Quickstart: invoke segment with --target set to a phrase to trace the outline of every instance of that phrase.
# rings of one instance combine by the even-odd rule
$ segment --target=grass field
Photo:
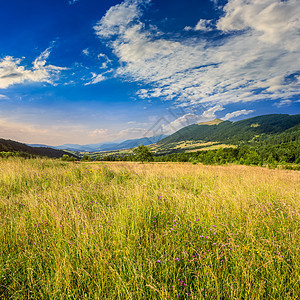
[[[208,166],[174,163],[141,164],[137,163],[65,163],[53,160],[1,159],[0,167],[0,299],[298,299],[300,292],[300,175],[299,171],[273,170],[264,168],[240,166]]]

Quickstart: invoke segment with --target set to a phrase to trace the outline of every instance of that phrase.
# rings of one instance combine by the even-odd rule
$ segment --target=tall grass
[[[300,294],[300,263],[299,259],[300,215],[300,179],[299,172],[284,170],[272,170],[255,167],[237,166],[205,166],[186,164],[93,163],[89,164],[64,163],[53,160],[27,160],[17,158],[0,160],[0,299],[296,299]]]

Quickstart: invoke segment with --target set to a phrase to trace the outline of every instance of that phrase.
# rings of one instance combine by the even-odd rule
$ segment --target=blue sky
[[[142,137],[163,133],[167,134],[189,124],[218,118],[234,121],[258,115],[273,113],[300,114],[300,2],[296,0],[184,0],[126,0],[122,1],[112,0],[101,1],[97,0],[13,0],[2,1],[0,9],[0,137],[28,143],[41,143],[51,145],[70,143],[87,144]]]

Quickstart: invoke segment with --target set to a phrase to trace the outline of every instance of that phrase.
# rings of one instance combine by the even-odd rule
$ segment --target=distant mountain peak
[[[211,121],[205,122],[201,122],[196,125],[217,125],[225,121],[222,120],[220,119],[215,118],[217,119],[215,119]]]

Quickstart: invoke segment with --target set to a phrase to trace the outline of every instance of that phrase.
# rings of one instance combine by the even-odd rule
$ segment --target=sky
[[[102,143],[171,133],[185,126],[218,118],[233,121],[270,113],[300,114],[300,0],[294,0],[115,0],[9,0],[0,3],[0,137],[26,143],[57,145],[69,143],[82,144]]]

